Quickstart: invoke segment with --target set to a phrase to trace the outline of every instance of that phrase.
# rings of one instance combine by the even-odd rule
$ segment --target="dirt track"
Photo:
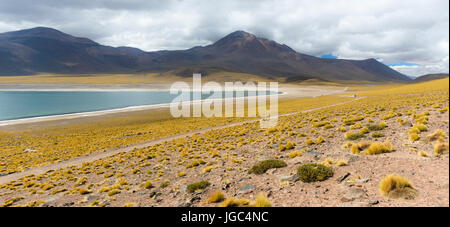
[[[0,177],[0,184],[4,184],[31,174],[38,175],[46,172],[50,170],[55,170],[71,166],[77,166],[83,163],[97,160],[112,156],[119,153],[132,151],[135,148],[143,148],[148,147],[161,142],[168,141],[175,139],[193,135],[199,133],[203,133],[210,130],[219,129],[233,126],[240,125],[257,121],[262,119],[258,118],[245,121],[233,123],[225,125],[207,128],[190,132],[161,138],[152,140],[145,142],[136,144],[132,144],[126,147],[123,147],[106,150],[102,152],[98,152],[92,153],[88,155],[75,158],[44,166],[36,167],[20,172],[18,172],[3,176]],[[361,99],[366,97],[360,97],[347,101],[341,102],[334,104],[290,113],[285,114],[281,114],[278,116],[286,116],[301,113],[313,111],[329,107],[343,104]]]

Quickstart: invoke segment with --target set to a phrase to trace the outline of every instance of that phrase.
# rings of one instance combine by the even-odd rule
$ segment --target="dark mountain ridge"
[[[272,78],[285,78],[291,81],[299,81],[314,78],[332,81],[349,81],[398,82],[411,81],[408,77],[373,59],[361,60],[323,59],[297,52],[288,46],[242,31],[233,32],[214,43],[205,47],[200,46],[185,50],[146,52],[136,48],[128,47],[116,47],[104,46],[89,39],[72,36],[51,28],[38,27],[35,28],[0,34],[0,75],[27,75],[41,73],[108,73],[169,72],[182,76],[191,76],[193,72],[200,72],[206,74],[218,71],[249,73]]]
[[[449,74],[447,73],[440,73],[436,74],[428,74],[417,77],[411,82],[416,83],[417,83],[429,81],[434,80],[443,79],[449,77]]]

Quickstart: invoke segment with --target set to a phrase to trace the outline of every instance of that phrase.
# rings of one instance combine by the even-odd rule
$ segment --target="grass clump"
[[[147,180],[146,183],[145,181],[143,186],[145,189],[149,189],[153,187],[153,183],[149,180]]]
[[[268,170],[274,168],[279,168],[286,167],[287,165],[284,161],[280,160],[276,160],[272,159],[274,160],[265,160],[257,163],[247,172],[250,174],[254,173],[255,174],[262,174],[266,172]]]
[[[439,156],[444,154],[448,154],[449,152],[449,144],[447,143],[438,143],[434,145],[434,152],[436,156]]]
[[[390,142],[379,143],[381,142],[374,142],[369,146],[367,152],[366,150],[366,154],[371,155],[385,153],[389,153],[395,150]]]
[[[114,189],[112,191],[111,189],[108,193],[107,192],[108,196],[113,196],[122,192],[118,189]]]
[[[386,176],[380,183],[379,187],[381,194],[390,198],[396,199],[398,198],[409,199],[413,199],[418,195],[417,191],[413,188],[413,186],[409,181],[409,180],[403,177],[396,175],[393,174]]]
[[[246,206],[250,204],[250,201],[244,198],[240,199],[232,198],[228,198],[223,202],[221,206],[224,207],[233,207]]]
[[[300,166],[297,170],[297,174],[298,174],[300,180],[304,182],[310,182],[323,181],[333,176],[333,172],[331,168],[324,165],[323,164],[309,163],[310,164],[305,164]]]
[[[409,136],[409,140],[414,141],[416,141],[420,139],[420,137],[418,133],[410,133]]]
[[[419,156],[424,157],[428,157],[428,153],[427,153],[423,151],[419,151],[418,154]]]
[[[446,136],[446,134],[441,130],[439,129],[437,130],[433,133],[429,135],[426,137],[428,142],[432,142],[437,140],[443,142],[445,140]]]
[[[293,158],[302,156],[302,152],[298,151],[294,151],[290,152],[288,156],[292,159]]]
[[[363,142],[362,142],[358,144],[353,144],[351,147],[351,153],[358,155],[359,155],[361,151],[365,150],[366,148],[371,147],[369,146],[373,143],[369,141],[365,141]]]
[[[135,203],[127,203],[122,206],[124,207],[133,207],[137,204]]]
[[[379,131],[385,129],[387,126],[388,125],[384,122],[380,122],[380,123],[376,125],[377,124],[371,124],[366,126],[368,127],[370,131]]]
[[[160,184],[160,188],[165,188],[169,186],[170,182],[169,180],[166,180]]]
[[[221,202],[225,200],[225,196],[223,192],[221,191],[217,191],[213,193],[208,197],[206,202],[209,203],[216,203]]]
[[[270,202],[264,194],[264,192],[263,194],[262,192],[257,195],[256,200],[254,204],[255,207],[270,207],[272,206]]]
[[[188,185],[187,187],[187,191],[190,193],[192,193],[198,190],[202,190],[208,187],[211,183],[207,181],[204,180],[194,183]]]
[[[336,164],[338,166],[347,166],[348,164],[348,162],[343,160],[339,160]]]
[[[357,140],[361,138],[364,138],[365,136],[365,134],[359,132],[357,133],[350,131],[346,133],[345,138],[349,140]]]
[[[375,132],[371,134],[372,138],[379,138],[384,137],[386,136],[382,133],[378,132]]]

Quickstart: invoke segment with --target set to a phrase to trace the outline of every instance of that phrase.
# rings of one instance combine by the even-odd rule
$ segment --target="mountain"
[[[442,79],[449,77],[449,74],[447,73],[441,73],[439,74],[427,74],[416,78],[411,82],[417,83],[429,81],[433,80]]]
[[[300,81],[313,78],[332,81],[350,81],[398,82],[411,81],[408,77],[373,59],[361,60],[324,59],[300,53],[285,45],[242,31],[236,31],[224,37],[211,45],[194,47],[187,50],[146,52],[136,48],[126,47],[111,47],[102,45],[86,38],[80,38],[72,36],[51,28],[39,27],[25,30],[4,33],[0,34],[0,75],[20,75],[42,73],[120,73],[153,72],[169,73],[181,76],[190,76],[195,72],[207,75],[214,72],[221,71],[249,73],[271,78],[283,78],[289,81]]]

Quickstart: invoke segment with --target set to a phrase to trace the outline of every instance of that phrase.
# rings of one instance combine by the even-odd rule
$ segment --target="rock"
[[[303,158],[299,157],[295,157],[295,158],[288,160],[287,163],[289,165],[295,165],[302,164],[302,160],[301,159]]]
[[[346,172],[348,173],[346,173],[338,178],[337,181],[337,182],[341,183],[343,181],[349,176],[350,176],[350,173]]]
[[[244,194],[252,192],[255,188],[253,185],[247,185],[245,186],[240,189],[239,190],[238,194]]]
[[[46,202],[38,206],[41,207],[56,207],[57,205],[56,201],[55,203],[54,201],[60,198],[60,196],[54,196],[50,198],[46,201]]]
[[[271,147],[271,148],[276,149],[280,148],[279,147],[278,144],[273,144]]]
[[[367,178],[362,178],[364,179],[359,179],[355,180],[355,183],[366,183],[371,179]]]
[[[242,178],[241,178],[237,181],[239,182],[249,179],[248,177],[244,177]]]
[[[90,203],[96,200],[99,200],[101,198],[99,196],[91,195],[87,197],[88,203]]]
[[[105,207],[110,206],[110,202],[108,201],[104,201],[99,204],[103,204]]]
[[[380,204],[379,203],[379,201],[377,200],[369,200],[369,204],[372,205]]]
[[[350,188],[349,190],[341,199],[342,202],[350,202],[359,199],[364,199],[368,197],[364,189],[360,188]]]
[[[202,199],[198,196],[195,196],[190,199],[190,203],[194,203],[201,200]]]
[[[293,181],[295,182],[299,180],[299,178],[297,174],[293,174],[295,175],[287,175],[281,176],[279,177],[281,182],[288,181]]]
[[[151,198],[157,199],[155,198],[159,196],[163,194],[157,191],[152,191],[149,196]]]
[[[314,157],[318,157],[324,154],[320,152],[309,151],[305,153],[305,155],[314,156]]]
[[[66,207],[71,206],[75,204],[74,202],[69,202],[67,203],[63,203],[63,206]]]
[[[267,174],[272,175],[278,170],[275,168],[271,169],[270,169],[266,171]]]
[[[370,205],[369,203],[360,201],[351,201],[343,203],[343,207],[369,207]]]

